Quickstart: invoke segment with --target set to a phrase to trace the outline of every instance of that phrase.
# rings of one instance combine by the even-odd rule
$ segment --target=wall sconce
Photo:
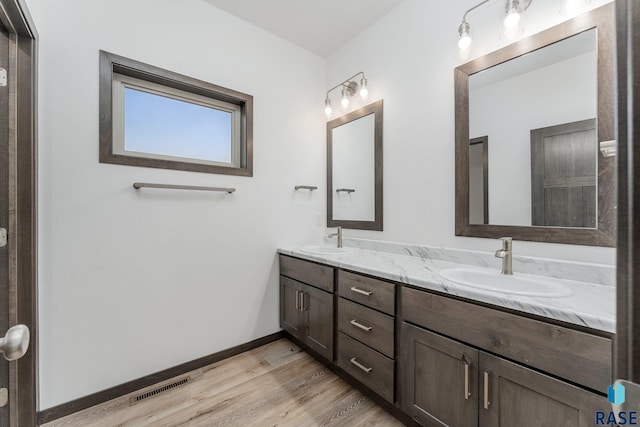
[[[503,21],[504,33],[508,38],[512,38],[523,31],[521,24],[522,17],[522,13],[529,7],[533,0],[528,0],[524,6],[522,6],[523,0],[506,0],[505,4]],[[472,44],[471,32],[471,28],[466,19],[468,14],[472,11],[489,2],[491,0],[484,0],[466,11],[463,17],[462,22],[458,28],[459,38],[458,44],[461,58],[465,59],[468,55],[468,50]],[[570,1],[589,1],[587,0],[567,0]]]
[[[503,19],[503,33],[507,39],[512,39],[523,32],[522,21],[523,12],[527,10],[531,4],[533,0],[504,0],[505,4]],[[463,16],[462,21],[458,28],[459,39],[458,44],[459,51],[461,59],[466,59],[469,53],[469,49],[472,43],[471,31],[471,27],[467,21],[467,15],[472,11],[489,2],[491,0],[484,0],[467,10]],[[561,14],[575,15],[585,9],[591,2],[591,0],[564,0],[562,9],[560,11]]]
[[[363,72],[361,71],[330,89],[327,91],[325,99],[325,113],[328,119],[331,116],[332,112],[331,100],[329,94],[336,89],[341,88],[340,97],[341,95],[341,104],[344,109],[348,108],[351,96],[352,98],[357,92],[363,100],[368,97],[368,82]],[[360,83],[357,83],[354,79],[361,75]]]

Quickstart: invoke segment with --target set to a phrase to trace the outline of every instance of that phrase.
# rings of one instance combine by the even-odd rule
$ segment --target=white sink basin
[[[346,254],[351,252],[351,248],[340,248],[328,246],[303,246],[300,250],[305,253],[309,254],[318,255],[339,255]]]
[[[514,275],[502,275],[499,270],[464,268],[452,268],[440,272],[440,275],[445,279],[460,285],[486,290],[492,292],[541,297],[565,297],[571,295],[572,291],[564,285],[552,278],[514,273]]]

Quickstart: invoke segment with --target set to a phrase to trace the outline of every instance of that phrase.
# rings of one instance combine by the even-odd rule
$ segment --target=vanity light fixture
[[[331,101],[329,94],[336,89],[341,88],[341,104],[344,109],[348,108],[351,96],[352,98],[357,92],[363,100],[368,97],[368,82],[363,72],[361,71],[340,83],[327,91],[325,99],[325,113],[328,119],[330,117],[333,111],[331,105]],[[354,79],[359,76],[361,77],[359,85]]]
[[[506,0],[504,11],[504,17],[503,21],[504,33],[507,38],[511,38],[523,32],[521,24],[523,12],[528,9],[533,0],[527,0],[525,5],[521,6],[526,0]],[[464,60],[468,55],[468,50],[472,44],[471,32],[471,28],[467,20],[467,15],[472,11],[489,2],[491,0],[484,0],[466,11],[464,15],[461,23],[458,28],[458,32],[459,36],[458,45],[460,51],[460,55]],[[576,2],[589,1],[591,0],[566,0]]]

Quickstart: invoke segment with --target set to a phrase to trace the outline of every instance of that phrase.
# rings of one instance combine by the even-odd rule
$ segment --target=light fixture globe
[[[329,98],[326,98],[325,101],[325,107],[324,111],[326,116],[329,117],[331,116],[332,112],[331,102]]]
[[[367,85],[367,79],[363,77],[361,80],[360,84],[361,88],[359,92],[360,95],[362,99],[366,99],[367,98],[369,93]]]
[[[464,50],[469,48],[471,44],[472,40],[470,33],[470,26],[467,22],[463,21],[460,25],[458,29],[459,36],[458,45],[459,49]]]
[[[516,27],[519,24],[520,20],[520,13],[516,11],[512,12],[511,12],[505,17],[504,21],[504,25],[507,29],[511,29]]]
[[[503,22],[505,29],[510,30],[515,28],[519,25],[521,18],[521,12],[518,0],[507,0],[505,8],[505,17]]]
[[[341,103],[342,107],[346,109],[349,105],[348,91],[343,88],[341,92]]]

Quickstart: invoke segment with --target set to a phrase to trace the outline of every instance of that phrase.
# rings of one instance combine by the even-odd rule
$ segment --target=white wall
[[[597,117],[597,56],[595,52],[585,54],[490,85],[469,91],[470,129],[470,138],[488,135],[489,193],[489,224],[530,226],[532,222],[531,191],[531,130]],[[597,149],[595,140],[592,149]],[[473,75],[469,87],[473,86]]]
[[[325,209],[325,127],[322,105],[325,89],[362,69],[368,76],[372,100],[384,98],[385,232],[348,231],[348,235],[463,248],[495,250],[496,241],[454,237],[453,67],[457,66],[456,31],[465,10],[477,1],[408,0],[325,61],[313,55],[214,8],[200,0],[108,0],[26,0],[40,35],[39,74],[39,197],[40,410],[278,331],[277,246],[318,241],[325,229],[315,226],[315,213]],[[98,164],[98,53],[101,49],[254,95],[254,177],[249,178]],[[614,263],[614,251],[609,249],[516,242],[514,249],[520,254]],[[469,17],[477,42],[475,56],[506,44],[497,37],[498,12],[492,4]],[[237,187],[234,195],[144,190],[136,193],[130,186],[135,181]],[[526,35],[567,18],[557,14],[556,0],[535,0],[527,14]],[[318,185],[318,191],[293,192],[295,184]],[[592,0],[593,7],[607,0]]]
[[[72,0],[27,0],[40,36],[39,71],[39,244],[40,410],[278,331],[277,246],[320,240],[324,229],[315,225],[315,213],[325,210],[325,147],[322,102],[324,95],[324,60],[198,0],[120,0],[98,1]],[[110,52],[254,95],[254,177],[248,178],[102,164],[98,163],[98,49]],[[237,187],[235,195],[131,189],[133,181]],[[295,184],[320,186],[318,192],[293,191]]]
[[[498,243],[491,239],[454,237],[454,92],[453,69],[462,63],[457,51],[457,29],[466,10],[476,4],[476,0],[445,2],[434,0],[407,0],[382,19],[356,37],[327,59],[325,84],[328,88],[361,70],[367,74],[371,99],[384,99],[384,232],[347,230],[346,235],[351,236],[490,251],[497,248]],[[514,242],[515,254],[615,264],[615,249],[527,242]],[[468,15],[475,42],[472,58],[489,52],[508,44],[500,36],[501,11],[505,3],[497,1]],[[569,18],[559,13],[561,2],[556,0],[535,0],[525,15],[523,38]],[[604,5],[609,0],[592,0],[590,8]]]

